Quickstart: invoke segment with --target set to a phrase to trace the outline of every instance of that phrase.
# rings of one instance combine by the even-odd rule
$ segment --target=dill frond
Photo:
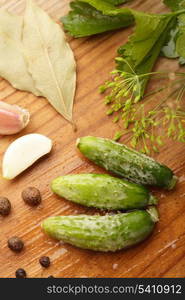
[[[136,74],[130,67],[131,73],[118,70],[114,70],[111,74],[112,77],[110,81],[106,81],[104,85],[100,87],[100,93],[107,93],[104,99],[104,103],[110,107],[107,111],[107,115],[113,115],[113,123],[119,123],[120,130],[115,133],[114,140],[118,140],[125,135],[129,133],[130,145],[144,153],[148,154],[152,151],[159,152],[159,147],[163,145],[166,138],[172,138],[174,141],[185,142],[185,105],[184,101],[185,89],[185,73],[181,72],[172,73],[164,72],[155,72],[143,74]],[[155,78],[164,78],[167,82],[164,86],[158,87],[142,97],[141,93],[142,79],[151,76]]]

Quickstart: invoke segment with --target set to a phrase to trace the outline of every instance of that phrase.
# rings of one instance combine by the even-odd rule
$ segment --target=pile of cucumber
[[[164,165],[160,164],[151,158],[114,141],[108,139],[88,136],[78,139],[77,144],[78,149],[90,160],[114,174],[125,179],[118,178],[105,174],[82,174],[61,176],[53,180],[51,184],[52,191],[60,196],[76,203],[95,208],[111,210],[128,210],[128,212],[112,214],[107,214],[104,216],[86,216],[88,215],[50,217],[43,221],[42,226],[45,232],[52,237],[82,248],[100,251],[115,251],[132,246],[142,241],[149,236],[158,220],[158,213],[156,208],[157,200],[148,190],[145,186],[155,186],[171,190],[175,185],[178,179],[169,168]]]

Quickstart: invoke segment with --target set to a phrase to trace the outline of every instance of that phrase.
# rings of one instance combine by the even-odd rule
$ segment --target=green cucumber
[[[145,185],[162,187],[170,190],[174,187],[177,181],[177,177],[173,173],[168,167],[157,162],[153,159],[132,149],[131,149],[124,145],[113,141],[108,139],[88,136],[77,139],[77,145],[78,149],[88,158],[96,164],[117,175],[128,179],[136,183]]]
[[[50,236],[54,238],[84,249],[88,249],[98,251],[115,251],[132,246],[144,240],[150,235],[154,228],[155,222],[158,221],[158,217],[156,208],[152,207],[148,211],[142,210],[138,210],[127,213],[113,215],[97,216],[77,215],[79,216],[62,216],[50,217],[43,221],[42,226],[43,230]]]
[[[137,208],[143,208],[149,205],[153,204],[157,204],[157,199],[149,193],[149,191],[143,186],[128,182],[118,178],[113,177],[109,175],[103,174],[79,174],[75,175],[60,176],[52,181],[51,186],[52,191],[60,196],[72,201],[86,206],[99,208],[106,209],[112,209],[114,210],[125,209],[125,210]]]

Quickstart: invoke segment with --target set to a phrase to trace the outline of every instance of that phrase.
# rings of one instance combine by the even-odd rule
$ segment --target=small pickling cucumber
[[[109,171],[113,172],[115,174],[137,183],[146,185],[162,187],[170,190],[174,187],[177,181],[177,177],[173,173],[168,167],[157,162],[153,159],[132,149],[131,149],[124,145],[113,141],[108,139],[89,136],[85,137],[77,139],[77,146],[82,153],[93,162]]]
[[[121,213],[113,215],[97,216],[80,215],[76,216],[62,216],[50,217],[43,221],[42,227],[47,234],[55,239],[60,240],[81,248],[99,251],[115,251],[132,246],[142,241],[148,237],[154,228],[154,224],[158,221],[158,215],[155,207],[150,207],[148,211],[142,210],[137,210],[127,213]]]
[[[51,186],[52,191],[60,196],[72,201],[86,206],[99,208],[106,209],[125,209],[143,208],[149,205],[153,204],[157,204],[157,199],[149,193],[149,191],[143,186],[128,182],[121,179],[117,178],[104,174],[79,174],[75,175],[60,176],[52,181]]]

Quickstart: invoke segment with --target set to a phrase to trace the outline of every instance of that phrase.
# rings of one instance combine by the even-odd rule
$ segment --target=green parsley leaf
[[[131,0],[104,0],[104,1],[109,3],[115,5],[123,4]]]
[[[64,29],[69,32],[72,36],[77,37],[81,37],[88,36],[108,31],[118,29],[132,25],[134,21],[134,19],[130,10],[126,8],[118,9],[110,3],[113,3],[113,0],[84,0],[80,1],[75,1],[70,3],[71,10],[68,15],[60,19],[64,25]],[[124,1],[114,1],[116,4],[126,2]]]
[[[185,14],[183,14],[178,17],[178,23],[179,29],[178,36],[176,42],[176,50],[178,54],[181,58],[185,59],[185,45],[184,47],[185,43]]]
[[[177,22],[175,28],[172,29],[169,34],[168,40],[166,44],[162,49],[161,54],[162,55],[168,58],[178,58],[179,56],[176,50],[176,42],[179,31],[179,29],[177,25]]]
[[[183,0],[163,0],[164,4],[170,8],[171,10],[175,11],[185,8],[185,1]]]
[[[118,53],[126,62],[122,61],[118,61],[118,70],[129,72],[133,72],[137,74],[143,74],[150,73],[160,53],[161,49],[165,43],[171,29],[174,26],[175,18],[173,15],[163,15],[147,14],[140,12],[133,12],[136,22],[136,26],[134,34],[132,35],[127,43],[119,48]],[[144,93],[145,88],[149,78],[147,75],[141,82],[141,86],[140,95],[142,97]]]
[[[163,55],[168,58],[178,58],[179,56],[179,63],[181,64],[185,64],[185,51],[184,47],[185,31],[185,13],[181,14],[177,17],[176,25],[174,25],[174,27],[171,31],[166,45],[163,47],[162,51],[162,55]],[[175,12],[177,12],[183,9],[185,9],[185,0],[163,0],[164,4],[166,5]]]

